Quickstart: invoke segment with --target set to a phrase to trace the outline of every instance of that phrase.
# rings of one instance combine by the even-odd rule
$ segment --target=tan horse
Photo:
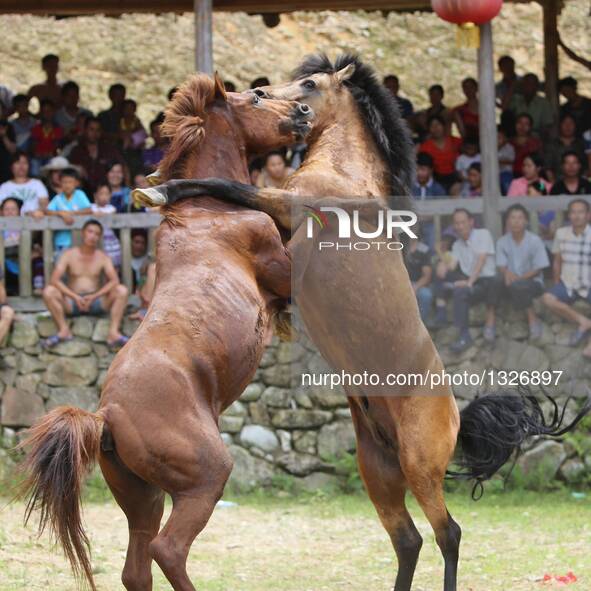
[[[389,374],[441,374],[444,366],[420,318],[416,300],[400,251],[370,249],[359,252],[318,250],[320,243],[338,243],[337,228],[329,219],[322,229],[314,223],[314,239],[308,239],[308,209],[345,204],[349,196],[374,197],[385,206],[384,195],[407,195],[412,168],[412,146],[394,103],[368,67],[352,56],[341,56],[333,66],[324,55],[308,58],[296,72],[294,82],[254,90],[263,97],[306,101],[317,114],[308,142],[310,151],[302,167],[286,181],[285,190],[263,189],[217,180],[189,181],[158,187],[144,193],[145,201],[169,202],[206,193],[268,212],[283,230],[291,230],[292,274],[293,293],[309,336],[333,369],[353,374],[374,373],[384,378]],[[359,466],[367,491],[393,544],[399,564],[394,591],[410,591],[422,540],[404,504],[407,490],[412,491],[433,528],[445,562],[444,590],[455,591],[461,531],[446,509],[442,484],[459,435],[460,416],[449,386],[385,387],[381,384],[376,387],[346,387],[357,437]],[[460,463],[466,469],[462,476],[483,480],[491,477],[529,435],[561,433],[558,414],[548,426],[532,397],[481,397],[463,411],[460,435],[464,456]],[[374,200],[355,204],[368,212],[377,207]],[[390,207],[407,209],[404,200],[389,200]],[[324,199],[328,195],[343,199]]]
[[[185,569],[190,546],[208,521],[232,468],[232,460],[219,434],[218,417],[238,397],[254,375],[269,336],[272,316],[283,306],[290,289],[290,261],[275,225],[269,215],[212,199],[164,207],[165,219],[157,233],[157,280],[152,302],[144,321],[110,367],[96,414],[68,406],[55,409],[34,426],[24,447],[29,450],[24,465],[28,475],[23,491],[30,498],[27,513],[41,509],[41,530],[48,524],[64,549],[76,573],[84,575],[95,589],[80,513],[80,491],[83,477],[98,457],[104,477],[128,519],[129,543],[122,581],[128,591],[151,591],[152,587],[151,563],[154,558],[176,591],[195,591]],[[214,173],[241,181],[248,181],[247,156],[256,151],[268,151],[291,143],[310,127],[311,108],[291,101],[264,101],[255,95],[225,94],[221,80],[195,75],[178,90],[166,112],[163,131],[172,141],[160,169],[164,179],[175,176],[192,178]],[[160,531],[165,492],[172,496],[173,511]]]

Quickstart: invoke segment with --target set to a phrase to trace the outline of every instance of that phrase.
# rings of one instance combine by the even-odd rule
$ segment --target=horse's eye
[[[306,80],[303,82],[303,86],[307,89],[309,89],[311,90],[316,88],[316,84],[314,80],[308,79],[310,80]]]
[[[256,94],[253,94],[252,103],[255,104],[255,105],[260,103],[261,101],[260,97]]]

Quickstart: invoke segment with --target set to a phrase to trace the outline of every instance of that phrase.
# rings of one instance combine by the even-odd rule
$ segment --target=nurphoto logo
[[[318,241],[318,247],[320,251],[330,249],[356,251],[366,251],[371,249],[399,251],[403,249],[403,244],[395,239],[402,233],[413,239],[417,239],[417,235],[413,232],[412,228],[417,222],[417,216],[414,212],[407,210],[393,210],[386,208],[380,208],[376,213],[376,217],[370,220],[377,225],[373,231],[362,231],[360,224],[360,210],[354,210],[351,214],[343,208],[332,206],[323,206],[319,208],[309,207],[306,213],[307,219],[307,238],[313,238],[315,224],[322,230],[333,226],[335,219],[338,225],[338,241]]]

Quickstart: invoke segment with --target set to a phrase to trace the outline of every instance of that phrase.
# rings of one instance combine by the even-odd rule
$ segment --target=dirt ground
[[[189,561],[190,574],[199,591],[341,591],[350,590],[385,591],[391,587],[395,570],[394,557],[387,538],[366,499],[360,495],[347,497],[300,499],[237,498],[238,507],[217,508],[209,524],[193,547]],[[534,496],[513,493],[507,497],[491,496],[476,504],[457,494],[450,498],[450,509],[463,529],[459,589],[463,591],[521,591],[564,587],[557,584],[543,584],[541,580],[546,573],[565,576],[571,570],[579,579],[567,589],[591,590],[591,509],[588,497],[577,501],[566,493]],[[38,540],[33,525],[25,529],[22,524],[23,505],[3,506],[0,510],[0,591],[74,591],[76,586],[65,561],[58,551],[52,550],[46,536]],[[93,562],[98,588],[102,591],[123,589],[119,579],[127,541],[126,520],[116,505],[108,502],[85,504],[85,519],[93,550]],[[442,587],[442,563],[429,526],[414,504],[411,511],[425,540],[415,579],[415,591],[433,591]],[[154,590],[171,589],[156,565]]]

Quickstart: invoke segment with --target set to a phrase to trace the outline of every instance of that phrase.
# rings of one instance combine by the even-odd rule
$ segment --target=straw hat
[[[47,176],[49,174],[54,171],[60,171],[65,169],[72,168],[76,170],[80,173],[82,172],[81,167],[70,163],[66,157],[60,156],[54,156],[48,163],[41,167],[40,171],[43,176]]]

